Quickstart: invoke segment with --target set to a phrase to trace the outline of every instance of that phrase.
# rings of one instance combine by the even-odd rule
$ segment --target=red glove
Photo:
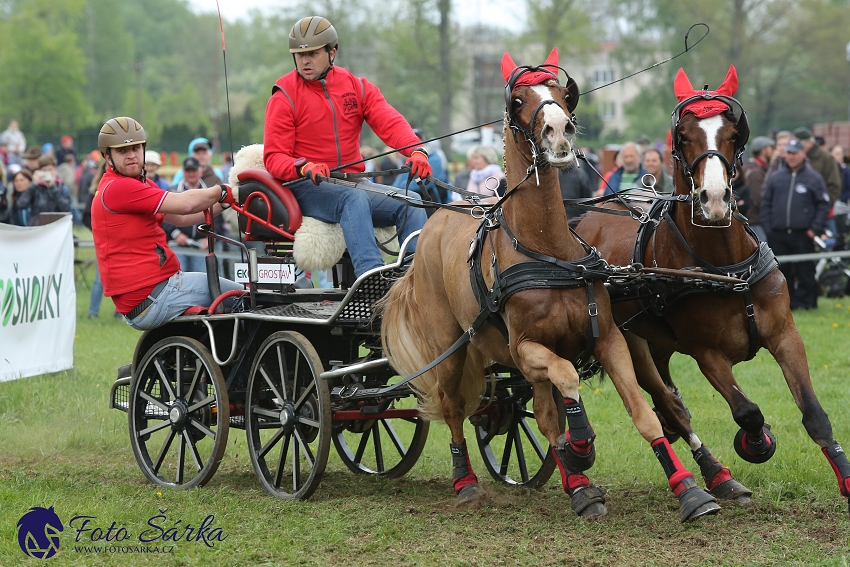
[[[309,177],[317,186],[320,182],[317,176],[330,177],[330,171],[328,165],[323,163],[318,163],[308,162],[300,167],[299,174],[303,177]]]
[[[221,196],[218,203],[221,203],[223,208],[229,208],[231,205],[238,204],[233,194],[233,190],[231,186],[222,183],[220,186],[221,188]]]
[[[432,175],[432,170],[430,165],[428,162],[428,153],[423,149],[420,148],[413,151],[410,157],[406,160],[404,165],[410,167],[410,173],[411,177],[418,177],[422,179]]]

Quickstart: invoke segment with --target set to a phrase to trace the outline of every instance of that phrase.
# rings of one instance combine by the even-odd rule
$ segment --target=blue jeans
[[[353,263],[355,274],[358,277],[368,270],[385,265],[374,236],[374,227],[395,226],[398,231],[400,244],[413,232],[421,229],[427,219],[425,209],[410,207],[405,203],[380,194],[325,182],[315,185],[308,179],[289,185],[301,208],[303,215],[313,217],[328,223],[339,223],[342,228],[345,242]],[[391,191],[390,187],[362,182],[373,186],[376,190]],[[414,239],[409,250],[413,252],[416,243]]]
[[[175,254],[180,264],[181,270],[186,273],[193,272],[197,272],[206,273],[205,256],[199,255],[185,255],[175,251]]]
[[[98,315],[104,291],[99,272],[99,267],[96,263],[96,272],[94,281],[92,285],[90,296],[90,303],[88,311],[88,315],[91,317],[97,317]]]
[[[208,306],[214,301],[210,294],[206,273],[179,271],[169,279],[167,284],[144,312],[132,320],[124,319],[134,328],[138,330],[147,330],[161,326],[177,317],[190,307],[195,306]],[[223,278],[219,278],[222,293],[231,290],[243,290],[245,286]],[[237,301],[229,300],[231,306]]]

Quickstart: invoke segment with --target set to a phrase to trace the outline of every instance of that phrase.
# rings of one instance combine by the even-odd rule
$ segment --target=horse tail
[[[427,315],[418,305],[414,291],[415,261],[402,278],[394,282],[387,295],[375,305],[376,314],[383,316],[381,331],[382,347],[393,368],[403,376],[413,374],[437,358],[443,352],[434,352],[429,347],[433,338],[424,332],[431,328],[427,319]],[[487,363],[487,358],[471,345],[467,345],[467,353],[461,382],[460,393],[465,399],[465,415],[471,415],[478,407],[485,388],[485,377],[483,371]],[[419,411],[421,417],[429,421],[444,420],[437,376],[432,370],[412,380],[411,385],[418,395]]]

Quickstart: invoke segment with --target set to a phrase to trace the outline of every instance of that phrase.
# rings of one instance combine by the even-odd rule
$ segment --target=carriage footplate
[[[132,369],[132,365],[128,364],[119,368],[117,380],[113,384],[110,393],[110,409],[116,409],[127,412],[129,408],[129,393]]]

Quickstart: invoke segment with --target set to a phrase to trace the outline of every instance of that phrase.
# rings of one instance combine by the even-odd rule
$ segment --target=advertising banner
[[[76,322],[76,297],[74,281],[74,255],[71,215],[54,222],[40,227],[20,227],[0,224],[0,382],[73,368],[73,351]]]

